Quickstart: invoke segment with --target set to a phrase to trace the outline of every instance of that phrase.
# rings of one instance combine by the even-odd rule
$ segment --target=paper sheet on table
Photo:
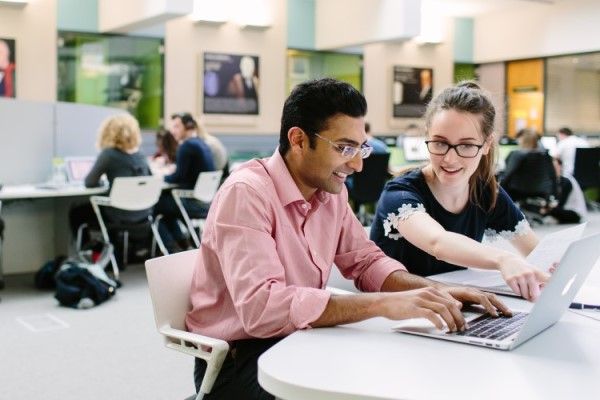
[[[558,263],[571,243],[581,238],[587,223],[583,223],[576,226],[564,229],[549,234],[543,237],[535,248],[527,257],[528,262],[540,269],[546,271],[554,262]],[[484,270],[473,268],[457,271],[431,276],[429,278],[441,282],[471,286],[473,286],[484,289],[489,289],[493,288],[499,291],[511,291],[498,271]]]

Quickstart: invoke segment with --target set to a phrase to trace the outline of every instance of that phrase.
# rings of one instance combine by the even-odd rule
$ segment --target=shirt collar
[[[282,204],[285,206],[297,202],[307,202],[302,195],[298,187],[293,179],[285,162],[279,151],[278,147],[272,156],[267,161],[266,168],[274,183],[275,188]],[[324,192],[319,189],[315,194],[314,198],[324,204],[329,201],[331,194]]]

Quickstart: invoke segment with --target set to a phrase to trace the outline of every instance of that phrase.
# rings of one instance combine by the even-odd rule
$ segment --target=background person
[[[178,146],[178,143],[170,131],[161,127],[156,134],[156,151],[150,160],[150,166],[154,174],[163,176],[168,175],[174,172],[176,159],[176,154]]]
[[[528,299],[534,299],[539,295],[540,285],[548,279],[547,274],[538,271],[521,256],[507,251],[480,243],[485,235],[491,238],[501,236],[507,239],[524,255],[529,254],[539,241],[523,215],[496,181],[494,174],[494,155],[497,147],[493,133],[495,110],[490,98],[473,82],[466,82],[445,90],[430,102],[425,115],[430,161],[425,167],[415,169],[388,182],[379,200],[370,235],[372,240],[389,256],[401,261],[413,273],[424,276],[457,270],[463,267],[477,267],[485,269],[497,269],[514,292]]]
[[[216,195],[206,222],[191,289],[192,310],[186,315],[187,330],[229,341],[233,350],[228,355],[212,390],[204,399],[274,399],[257,383],[257,358],[279,340],[297,330],[355,322],[377,316],[393,319],[425,317],[441,328],[443,319],[451,331],[464,329],[465,322],[459,310],[461,301],[471,301],[482,304],[496,316],[496,307],[508,312],[495,296],[472,289],[446,286],[407,273],[402,264],[385,256],[367,237],[363,228],[348,206],[344,180],[349,174],[362,169],[362,159],[370,154],[364,129],[366,101],[351,85],[331,79],[304,82],[294,88],[283,108],[279,147],[270,158],[250,161],[235,170]],[[345,296],[333,295],[324,289],[334,262],[346,278],[353,280],[362,291],[390,293],[374,293]],[[197,358],[195,373],[196,388],[200,386],[206,364]]]
[[[579,223],[587,217],[587,210],[586,201],[582,190],[575,178],[567,174],[562,171],[560,159],[554,159],[553,161],[558,181],[558,204],[554,207],[542,209],[541,213],[549,216],[553,218],[560,224]]]
[[[206,171],[215,171],[214,164],[210,148],[198,135],[198,124],[189,112],[171,115],[171,132],[179,144],[176,155],[176,165],[175,172],[164,177],[165,182],[178,185],[180,189],[193,189],[199,174]],[[159,224],[159,233],[167,250],[171,253],[191,248],[191,244],[187,235],[181,228],[178,221],[181,216],[181,212],[170,193],[164,192],[155,207],[155,214],[163,216]],[[193,199],[182,199],[182,203],[190,215],[198,215],[205,216],[208,210],[203,206]]]
[[[555,150],[551,154],[553,158],[561,159],[562,165],[562,171],[566,174],[572,176],[574,172],[576,148],[589,148],[589,143],[584,139],[575,135],[571,129],[567,127],[561,127],[557,133],[557,138],[558,142]]]
[[[556,178],[550,157],[546,156],[547,150],[539,146],[539,135],[534,131],[530,129],[522,129],[517,133],[516,137],[519,148],[510,152],[505,161],[506,165],[500,181],[503,189],[505,189],[513,201],[518,202],[537,195],[531,191],[545,188],[553,196],[556,192]]]
[[[101,177],[106,176],[110,187],[116,177],[147,176],[152,175],[146,157],[138,150],[142,140],[138,121],[128,113],[107,118],[102,124],[99,131],[97,146],[101,151],[84,182],[86,187],[97,187],[102,185]],[[98,227],[97,218],[89,201],[70,209],[69,218],[71,230],[74,236],[82,223],[86,223],[91,227]],[[103,207],[102,211],[107,220],[111,222],[127,222],[136,223],[145,219],[151,214],[152,210],[127,211],[115,209],[111,207]]]

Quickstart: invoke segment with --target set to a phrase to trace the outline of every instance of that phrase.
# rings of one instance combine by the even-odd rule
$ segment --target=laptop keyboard
[[[499,340],[504,339],[517,332],[523,324],[528,314],[526,313],[520,313],[516,312],[512,317],[493,317],[489,314],[483,315],[477,318],[469,323],[469,329],[462,332],[455,333],[456,335]]]

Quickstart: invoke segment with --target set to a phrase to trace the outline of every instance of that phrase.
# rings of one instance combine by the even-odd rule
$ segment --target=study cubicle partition
[[[96,155],[95,142],[99,125],[107,116],[122,113],[121,109],[66,103],[42,102],[14,99],[0,98],[0,144],[0,183],[6,186],[47,181],[51,173],[53,158],[80,155]],[[52,198],[23,201],[12,200],[4,201],[2,213],[6,223],[5,237],[3,245],[3,264],[5,274],[35,271],[46,261],[54,257],[57,252],[66,254],[68,250],[67,211],[71,202],[84,200],[51,199]]]

